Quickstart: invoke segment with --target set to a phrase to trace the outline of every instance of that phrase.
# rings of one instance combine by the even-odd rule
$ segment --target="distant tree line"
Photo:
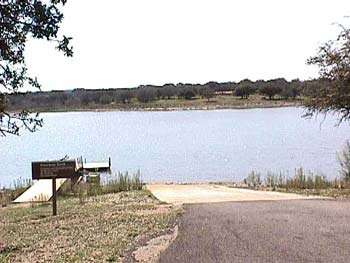
[[[148,103],[157,100],[163,100],[178,99],[191,100],[197,98],[201,98],[209,100],[218,95],[236,96],[242,99],[248,99],[251,94],[260,94],[269,100],[278,99],[295,99],[301,96],[308,96],[317,92],[317,88],[325,82],[322,80],[313,80],[303,81],[297,80],[288,81],[283,78],[279,78],[267,81],[263,80],[253,81],[246,79],[239,82],[209,82],[205,84],[185,84],[181,83],[175,84],[169,83],[162,86],[148,85],[142,85],[136,88],[110,89],[79,89],[59,91],[14,93],[8,95],[8,108],[13,110],[22,108],[33,109],[48,108],[52,109],[57,108],[87,108],[91,106],[118,104],[128,105],[132,102]]]

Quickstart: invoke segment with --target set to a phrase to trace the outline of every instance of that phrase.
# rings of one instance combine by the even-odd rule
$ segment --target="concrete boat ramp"
[[[174,204],[208,203],[226,202],[233,201],[258,201],[289,200],[312,199],[324,199],[324,197],[308,196],[296,194],[267,191],[258,191],[246,189],[226,187],[228,186],[209,184],[151,184],[146,187],[155,197],[161,201]]]
[[[13,201],[14,203],[35,202],[42,202],[49,201],[51,198],[53,194],[52,193],[52,180],[50,179],[43,179],[36,181],[31,187],[16,199]],[[56,190],[57,192],[66,181],[68,179],[57,179],[56,182]]]

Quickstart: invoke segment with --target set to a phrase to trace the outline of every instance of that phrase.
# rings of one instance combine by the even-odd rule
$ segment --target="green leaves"
[[[350,120],[350,29],[340,25],[341,30],[336,40],[327,42],[322,45],[315,56],[311,57],[307,60],[307,64],[317,66],[319,69],[320,80],[317,89],[313,88],[313,92],[310,92],[307,99],[304,104],[308,110],[307,115],[311,116],[320,112],[325,113],[332,112],[339,113],[339,124],[344,120]]]
[[[37,0],[22,1],[10,0],[0,0],[0,95],[5,96],[4,91],[7,93],[15,93],[22,89],[32,87],[40,89],[40,85],[36,77],[27,76],[27,68],[25,64],[24,52],[27,39],[31,37],[38,39],[43,39],[57,43],[56,48],[65,55],[69,57],[73,56],[73,48],[70,44],[72,38],[64,36],[61,38],[58,37],[58,32],[63,19],[63,14],[60,8],[66,4],[66,0],[52,0],[48,2]],[[21,127],[33,132],[41,124],[40,119],[33,118],[32,115],[24,114],[25,110],[21,113],[16,115],[7,113],[4,100],[0,100],[0,131],[0,135],[9,134],[18,134]]]
[[[72,57],[73,55],[73,47],[69,45],[72,38],[70,37],[63,36],[63,39],[58,42],[59,43],[57,47],[58,50],[64,52],[64,54],[68,57]]]

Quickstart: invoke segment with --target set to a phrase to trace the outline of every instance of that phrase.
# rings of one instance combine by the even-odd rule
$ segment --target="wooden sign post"
[[[37,162],[32,162],[32,180],[48,179],[52,179],[52,198],[53,216],[57,216],[57,195],[56,178],[73,178],[77,173],[76,164],[76,160],[67,160],[63,161],[59,161]]]
[[[53,192],[52,199],[53,215],[54,216],[58,215],[57,214],[57,196],[56,183],[56,179],[54,176],[52,179],[52,194]]]

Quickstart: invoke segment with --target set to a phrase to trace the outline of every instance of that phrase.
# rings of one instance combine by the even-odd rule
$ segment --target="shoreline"
[[[54,113],[77,112],[137,112],[164,112],[187,111],[204,111],[227,110],[234,110],[257,109],[264,109],[281,108],[300,107],[303,105],[300,103],[292,102],[290,103],[286,103],[262,105],[257,104],[247,105],[236,105],[228,106],[224,105],[206,106],[179,107],[117,107],[113,108],[109,107],[103,108],[104,107],[90,108],[78,108],[56,109],[31,109],[30,112],[49,113]],[[14,109],[9,112],[16,112]]]

